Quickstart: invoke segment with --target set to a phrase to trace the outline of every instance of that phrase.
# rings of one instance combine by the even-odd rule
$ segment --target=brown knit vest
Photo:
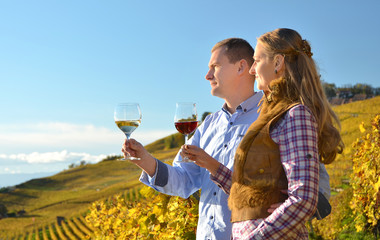
[[[284,202],[287,196],[279,191],[287,188],[287,180],[280,158],[279,146],[270,138],[270,127],[275,123],[292,107],[298,104],[281,98],[278,102],[270,102],[264,101],[259,118],[249,127],[238,148],[235,155],[234,169],[232,177],[232,185],[228,202],[229,207],[232,212],[231,221],[236,222],[254,219],[266,218],[269,214],[267,211],[271,204]]]

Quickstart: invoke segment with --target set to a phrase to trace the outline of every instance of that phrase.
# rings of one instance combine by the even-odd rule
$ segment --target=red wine
[[[198,122],[199,121],[190,121],[186,122],[175,122],[175,126],[177,130],[181,133],[185,135],[192,133],[197,128]]]

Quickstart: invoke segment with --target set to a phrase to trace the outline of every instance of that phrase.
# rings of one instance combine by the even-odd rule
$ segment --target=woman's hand
[[[211,174],[215,176],[220,165],[220,164],[217,160],[213,158],[202,149],[196,146],[192,145],[183,145],[181,149],[181,156],[183,157],[187,157],[199,166],[207,169]]]
[[[268,213],[272,213],[279,207],[284,203],[282,202],[280,203],[276,203],[271,205],[269,209],[268,210],[267,209]],[[283,195],[288,195],[287,190],[288,189],[285,189],[281,190],[281,193],[285,194]]]

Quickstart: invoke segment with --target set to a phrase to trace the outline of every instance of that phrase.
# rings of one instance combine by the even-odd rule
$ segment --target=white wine
[[[142,120],[121,120],[119,121],[115,121],[116,125],[124,132],[127,137],[128,138],[135,129],[140,125],[141,121]]]
[[[133,131],[140,125],[142,117],[140,108],[138,103],[118,103],[114,110],[114,120],[119,129],[124,133],[127,139],[129,139]],[[138,157],[132,156],[128,153],[124,153],[125,157],[119,160],[140,160],[140,158]]]

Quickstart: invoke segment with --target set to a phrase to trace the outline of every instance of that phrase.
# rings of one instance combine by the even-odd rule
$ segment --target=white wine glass
[[[179,132],[184,135],[185,139],[185,146],[187,143],[189,134],[193,133],[196,129],[198,125],[197,117],[196,104],[194,103],[189,103],[185,102],[183,103],[176,103],[176,110],[174,120],[175,126],[178,132]],[[184,162],[192,162],[187,157],[185,157],[181,159]]]
[[[135,129],[139,126],[141,122],[142,116],[139,104],[137,103],[120,103],[115,107],[114,114],[114,118],[115,122],[118,127],[125,135],[128,140],[130,139],[130,136]],[[128,156],[125,158],[119,160],[140,160],[142,159],[136,157],[130,156]]]

